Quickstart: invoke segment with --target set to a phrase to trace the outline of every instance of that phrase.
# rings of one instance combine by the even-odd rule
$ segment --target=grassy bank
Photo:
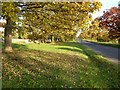
[[[52,44],[13,44],[14,52],[12,53],[7,54],[3,54],[3,88],[7,88],[11,87],[18,88],[26,88],[24,87],[31,88],[54,88],[58,87],[71,88],[75,87],[84,88],[111,88],[111,87],[115,88],[120,87],[118,76],[118,70],[120,70],[116,64],[115,65],[110,62],[109,62],[101,56],[95,53],[91,50],[77,43],[73,42],[64,42],[66,43]]]

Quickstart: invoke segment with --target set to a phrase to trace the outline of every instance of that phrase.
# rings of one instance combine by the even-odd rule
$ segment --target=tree
[[[103,31],[99,26],[100,21],[99,18],[101,17],[97,17],[96,19],[90,21],[90,23],[88,25],[89,28],[87,28],[84,30],[82,32],[79,37],[86,39],[91,39],[99,41],[108,41],[111,39],[108,37],[109,33],[108,35],[108,30],[104,29]]]
[[[3,3],[2,4],[2,16],[5,20],[6,18],[6,22],[4,34],[4,51],[7,52],[12,52],[12,31],[14,27],[15,29],[15,23],[17,19],[17,14],[20,10],[19,9],[14,2],[5,2]]]
[[[63,2],[57,2],[51,3],[49,2],[44,4],[46,5],[41,8],[33,9],[32,8],[32,12],[29,12],[25,13],[26,20],[25,21],[28,25],[38,29],[29,31],[33,34],[40,34],[35,36],[38,36],[42,34],[47,37],[48,36],[54,36],[55,38],[59,38],[64,41],[67,40],[71,39],[75,37],[77,30],[76,32],[75,27],[83,29],[84,28],[88,28],[88,24],[91,17],[89,14],[93,12],[101,7],[101,3],[99,2],[92,2],[94,3],[88,2],[79,2],[75,3]],[[35,6],[30,5],[32,6],[27,7],[30,8]],[[44,31],[43,33],[41,32]],[[30,35],[33,36],[35,35]]]
[[[112,8],[105,11],[104,12],[103,16],[100,18],[100,26],[101,28],[105,28],[109,30],[109,37],[112,39],[118,39],[119,44],[120,42],[120,7],[112,7]]]
[[[45,38],[47,38],[43,36],[54,35],[59,34],[58,36],[62,35],[61,34],[65,36],[63,37],[69,36],[65,33],[68,32],[72,32],[68,34],[75,35],[76,30],[75,32],[74,27],[77,26],[84,27],[85,22],[84,21],[88,15],[101,7],[101,3],[99,2],[24,2],[3,2],[2,5],[2,16],[7,22],[5,26],[5,34],[4,39],[5,37],[4,50],[7,51],[12,51],[12,33],[13,29],[17,27],[16,24],[18,18],[20,14],[24,17],[24,22],[25,24],[29,29],[31,33],[34,32],[34,34],[38,34],[38,37],[35,38],[37,38],[41,36],[41,35]],[[36,30],[35,28],[37,28],[37,32]],[[59,33],[60,30],[60,35]]]

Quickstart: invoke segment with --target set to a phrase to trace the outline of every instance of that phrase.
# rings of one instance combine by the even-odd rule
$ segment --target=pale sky
[[[116,8],[118,5],[118,3],[120,0],[100,0],[101,4],[102,2],[102,6],[100,10],[100,11],[95,14],[93,14],[93,19],[99,16],[102,16],[103,15],[103,11],[107,9],[111,9],[110,8],[115,6]]]

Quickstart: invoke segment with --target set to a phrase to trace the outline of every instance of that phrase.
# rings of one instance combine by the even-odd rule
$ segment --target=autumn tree
[[[74,36],[77,31],[73,29],[77,26],[78,28],[82,28],[86,26],[84,25],[87,25],[87,18],[88,18],[90,13],[92,13],[96,10],[97,10],[101,7],[101,3],[99,2],[24,2],[3,2],[2,5],[2,16],[7,22],[5,26],[5,37],[4,50],[7,51],[12,51],[12,32],[14,28],[19,27],[17,26],[16,25],[17,20],[20,14],[21,15],[24,17],[24,21],[23,19],[26,28],[29,28],[29,32],[33,34],[33,33],[36,34],[32,36],[36,36],[37,35],[36,39],[40,37],[42,37],[46,38],[48,36],[50,35],[53,36],[57,36],[68,37],[69,35]]]
[[[68,2],[56,2],[52,3],[48,2],[49,3],[42,3],[42,5],[45,4],[41,9],[41,7],[36,9],[32,8],[36,6],[32,5],[25,8],[31,9],[29,10],[33,12],[26,12],[25,15],[26,18],[25,19],[26,24],[27,24],[32,27],[30,32],[33,33],[30,35],[33,36],[32,34],[40,34],[35,36],[43,35],[47,37],[48,36],[55,36],[57,38],[62,38],[60,39],[65,40],[70,38],[74,38],[77,31],[74,29],[75,27],[80,28],[88,28],[88,23],[91,17],[92,16],[88,15],[96,10],[97,10],[101,7],[101,3],[99,2],[75,2],[72,3]],[[32,28],[36,28],[36,30],[32,30]],[[36,4],[40,4],[38,3],[33,3]]]
[[[92,39],[96,40],[98,36],[100,33],[99,22],[97,18],[95,20],[91,20],[88,25],[89,28],[87,28],[84,30],[82,32],[80,36],[81,37],[85,39]]]
[[[100,18],[100,27],[103,29],[104,28],[108,29],[109,33],[109,37],[112,39],[118,39],[119,44],[120,42],[120,7],[112,7],[112,8],[105,11],[104,12],[103,16]]]
[[[109,41],[110,40],[108,36],[109,34],[108,35],[108,30],[104,29],[101,29],[99,26],[100,21],[99,18],[101,17],[98,17],[93,20],[91,20],[89,25],[87,26],[90,28],[85,28],[87,29],[83,30],[80,36],[82,38],[87,39],[91,39],[99,41]]]
[[[16,4],[17,3],[11,2],[5,2],[3,3],[2,4],[2,16],[6,21],[5,29],[4,34],[4,51],[9,52],[10,51],[11,53],[12,49],[12,31],[14,27],[15,29],[15,21],[16,23],[18,16],[17,18],[17,13],[20,11]]]

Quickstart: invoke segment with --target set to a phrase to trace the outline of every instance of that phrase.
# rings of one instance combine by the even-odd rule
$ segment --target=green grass
[[[11,88],[9,87],[16,88],[63,88],[61,87],[68,88],[78,87],[81,88],[116,88],[120,87],[120,85],[118,77],[118,70],[120,70],[117,65],[107,61],[106,59],[99,55],[95,53],[90,49],[80,45],[78,43],[72,42],[64,42],[66,43],[50,44],[13,44],[14,52],[12,53],[4,53],[3,56],[3,79],[2,84],[3,82],[3,88]]]
[[[120,44],[116,43],[108,42],[101,42],[94,40],[83,39],[86,41],[94,42],[95,43],[107,46],[118,48],[120,48]]]
[[[2,49],[2,43],[0,41],[0,49]]]

